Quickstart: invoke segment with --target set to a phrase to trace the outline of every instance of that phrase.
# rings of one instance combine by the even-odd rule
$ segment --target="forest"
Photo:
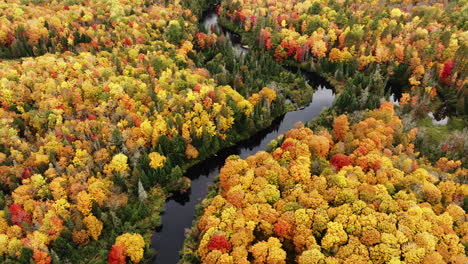
[[[468,263],[468,127],[468,1],[464,0],[116,0],[0,0],[0,263],[42,264],[59,263],[209,263],[328,264],[355,263],[448,263]],[[172,234],[161,236],[172,222],[164,221],[172,212],[169,203],[180,200],[196,201],[197,207],[181,202],[193,223],[181,228],[180,245],[170,243]],[[192,168],[204,165],[219,154],[217,174],[203,185],[205,192],[197,193],[190,188],[200,176]],[[254,148],[257,135],[276,136],[256,153],[231,151],[241,146]],[[162,236],[178,259],[168,259],[158,251]],[[324,99],[318,90],[332,92],[330,106],[308,112]],[[291,127],[285,123],[289,113],[302,113],[305,119]]]

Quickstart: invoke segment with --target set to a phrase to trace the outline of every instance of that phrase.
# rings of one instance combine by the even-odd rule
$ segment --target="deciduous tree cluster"
[[[221,17],[239,30],[254,35],[257,47],[275,56],[276,60],[301,66],[340,81],[355,77],[356,72],[365,72],[367,76],[377,71],[386,78],[393,79],[410,92],[413,97],[413,106],[427,105],[425,100],[433,102],[439,96],[438,102],[449,104],[453,112],[456,107],[458,114],[466,114],[465,104],[468,66],[466,55],[468,47],[467,28],[466,23],[468,8],[466,1],[384,1],[373,0],[353,1],[320,0],[234,0],[222,2],[219,11]]]
[[[269,152],[260,152],[243,160],[236,156],[229,157],[219,176],[219,193],[211,199],[198,223],[199,237],[198,256],[203,263],[285,263],[289,262],[306,263],[462,263],[468,262],[464,245],[467,241],[466,201],[467,187],[463,182],[467,174],[467,169],[459,168],[460,162],[442,159],[434,166],[414,152],[413,142],[416,130],[406,131],[400,119],[394,115],[393,104],[386,102],[379,109],[366,112],[362,118],[358,119],[343,115],[335,119],[332,133],[326,130],[316,131],[303,127],[291,130],[277,140],[276,148]]]

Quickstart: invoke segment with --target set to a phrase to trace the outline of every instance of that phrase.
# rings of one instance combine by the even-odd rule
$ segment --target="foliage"
[[[376,72],[382,75],[383,80],[396,79],[400,82],[408,83],[408,89],[415,101],[424,100],[425,95],[433,104],[425,104],[424,107],[433,107],[443,102],[449,109],[451,114],[466,115],[466,75],[468,64],[466,58],[468,47],[466,35],[466,24],[460,23],[460,17],[468,7],[467,1],[416,1],[383,1],[369,0],[363,1],[289,0],[280,1],[276,4],[269,0],[233,0],[222,2],[219,8],[220,21],[227,26],[234,27],[245,35],[253,35],[257,40],[248,44],[260,50],[269,53],[282,63],[297,65],[333,79],[339,83],[346,84],[359,73],[371,77]],[[383,92],[379,92],[377,97],[385,96]],[[449,98],[447,91],[453,92]],[[375,91],[367,91],[372,95]],[[456,18],[454,12],[460,16]]]
[[[359,116],[341,116],[335,120],[335,124],[341,124],[345,120],[352,120],[343,134],[337,133],[333,136],[323,130],[319,132],[303,127],[290,130],[279,141],[271,152],[260,152],[243,160],[236,156],[229,157],[221,170],[218,195],[210,199],[197,225],[199,242],[196,253],[202,263],[285,263],[292,260],[301,263],[379,263],[432,263],[436,259],[441,263],[455,263],[467,261],[463,244],[467,242],[464,229],[465,224],[464,198],[468,191],[464,183],[467,173],[466,169],[460,168],[461,162],[442,159],[434,166],[414,151],[413,143],[417,132],[415,128],[407,132],[400,119],[395,115],[392,103],[385,102],[376,110],[368,110]],[[326,138],[330,153],[322,157],[317,153],[316,134]],[[311,173],[312,163],[324,159],[326,164],[317,174]],[[213,240],[230,247],[213,247]]]

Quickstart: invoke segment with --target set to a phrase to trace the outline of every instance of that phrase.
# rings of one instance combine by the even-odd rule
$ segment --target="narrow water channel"
[[[158,252],[154,262],[158,264],[175,264],[180,260],[179,253],[182,247],[185,236],[185,230],[191,227],[195,212],[195,206],[200,203],[207,194],[208,186],[214,183],[214,179],[219,173],[220,168],[224,165],[225,159],[230,155],[238,155],[243,159],[261,150],[265,150],[269,142],[294,127],[294,124],[299,121],[304,123],[311,120],[321,112],[323,108],[332,106],[334,98],[334,94],[332,90],[324,84],[317,84],[317,80],[321,78],[309,74],[305,76],[311,85],[316,89],[308,106],[299,110],[289,112],[274,121],[270,127],[262,131],[245,141],[241,142],[235,146],[221,151],[216,155],[193,167],[187,171],[186,176],[192,180],[190,189],[185,194],[176,194],[166,202],[164,213],[162,215],[162,225],[154,235],[152,241],[152,247]],[[217,15],[213,12],[205,15],[204,25],[207,27],[217,26]],[[234,48],[242,48],[239,43],[233,43]],[[241,51],[248,52],[246,49]]]

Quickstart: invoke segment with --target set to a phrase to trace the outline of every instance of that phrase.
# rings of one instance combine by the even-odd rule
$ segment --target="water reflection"
[[[215,12],[212,10],[210,12],[205,13],[205,18],[202,22],[208,34],[214,33],[220,35],[218,34],[223,34],[228,38],[232,45],[232,47],[234,51],[237,56],[243,56],[245,55],[250,51],[242,45],[240,36],[231,32],[228,32],[221,28],[218,24],[218,17]]]

